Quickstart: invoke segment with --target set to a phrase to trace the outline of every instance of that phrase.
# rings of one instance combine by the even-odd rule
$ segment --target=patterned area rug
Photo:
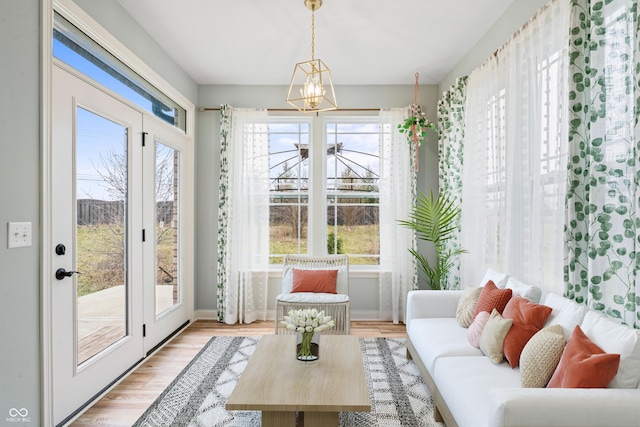
[[[226,411],[224,405],[257,345],[260,337],[213,337],[210,341],[135,423],[134,427],[165,426],[216,427],[220,426],[251,427],[261,425],[261,413],[257,411]],[[433,427],[445,425],[433,421],[433,401],[414,363],[406,358],[405,338],[361,338],[360,342],[372,408],[371,412],[340,412],[340,427],[379,427],[402,426]]]

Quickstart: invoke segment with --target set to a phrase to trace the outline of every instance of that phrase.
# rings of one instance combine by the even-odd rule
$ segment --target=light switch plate
[[[32,226],[31,222],[9,222],[8,225],[8,248],[28,247],[32,245]]]

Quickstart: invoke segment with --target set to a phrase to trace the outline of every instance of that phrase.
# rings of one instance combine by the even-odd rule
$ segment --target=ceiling
[[[325,0],[315,16],[315,57],[321,59],[330,68],[335,85],[370,84],[413,84],[415,71],[420,73],[420,84],[438,84],[467,53],[515,0]],[[311,11],[306,8],[302,0],[117,0],[141,26],[198,84],[245,85],[288,85],[296,62],[311,60]]]

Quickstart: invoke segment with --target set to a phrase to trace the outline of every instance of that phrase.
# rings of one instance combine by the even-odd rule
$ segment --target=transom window
[[[186,110],[167,96],[85,34],[59,14],[55,12],[53,35],[53,56],[67,64],[133,103],[173,126],[186,132]]]

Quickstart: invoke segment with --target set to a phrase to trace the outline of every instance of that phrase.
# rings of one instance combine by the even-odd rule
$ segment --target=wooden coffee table
[[[320,359],[313,362],[298,361],[295,356],[295,335],[268,335],[262,337],[226,404],[226,410],[262,410],[262,426],[296,426],[296,412],[300,412],[305,427],[338,426],[338,413],[344,411],[369,412],[371,407],[358,336],[322,335],[320,341]]]

